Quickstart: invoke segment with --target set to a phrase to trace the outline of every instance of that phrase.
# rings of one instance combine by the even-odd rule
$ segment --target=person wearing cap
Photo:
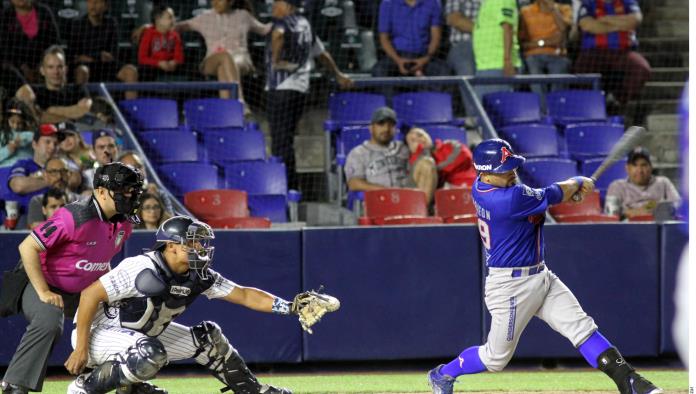
[[[655,208],[661,203],[670,203],[677,207],[681,199],[676,188],[668,178],[664,176],[654,175],[650,155],[647,149],[639,147],[629,153],[626,166],[627,178],[613,181],[609,186],[605,200],[605,211],[620,212],[621,216],[629,219],[638,216],[653,215]]]
[[[19,206],[19,215],[20,221],[26,211],[30,200],[34,195],[43,194],[48,186],[43,175],[43,169],[46,163],[56,150],[58,139],[58,133],[56,127],[51,124],[42,124],[34,134],[32,143],[33,153],[32,157],[17,161],[12,167],[7,181],[10,191],[5,199],[11,201],[17,201]],[[20,224],[20,228],[24,228],[24,225]]]
[[[35,227],[19,246],[21,261],[16,280],[23,280],[26,285],[20,286],[17,294],[4,294],[3,298],[16,300],[12,305],[4,305],[15,313],[22,313],[29,323],[26,331],[4,375],[0,390],[4,394],[25,394],[29,391],[41,391],[46,371],[47,361],[56,342],[61,336],[65,319],[72,319],[79,303],[81,291],[110,270],[110,261],[121,249],[125,240],[129,238],[133,227],[131,221],[136,217],[142,185],[142,176],[135,168],[119,163],[111,163],[98,169],[95,175],[93,197],[69,204],[57,210],[51,218]]]
[[[20,101],[13,98],[8,101],[5,111],[2,125],[0,128],[0,167],[8,167],[23,159],[27,159],[33,156],[32,144],[34,133],[31,128],[32,123],[28,117],[28,109],[25,104]]]
[[[430,202],[437,184],[437,173],[433,159],[423,161],[427,166],[415,176],[409,176],[408,165],[410,152],[407,146],[401,141],[395,140],[397,118],[395,113],[391,108],[381,107],[373,112],[369,127],[371,138],[351,150],[346,160],[345,171],[348,187],[352,191],[361,191],[378,190],[386,188],[401,188],[416,187],[425,193],[428,202]]]
[[[272,7],[273,25],[268,41],[265,59],[266,69],[267,110],[272,141],[272,154],[282,159],[286,166],[289,189],[297,189],[298,181],[295,169],[294,137],[297,124],[302,114],[307,93],[309,89],[310,73],[314,64],[314,58],[318,58],[322,64],[332,72],[341,88],[352,87],[352,80],[340,71],[330,54],[325,49],[319,37],[315,35],[308,20],[296,12],[302,0],[275,0]]]
[[[43,176],[48,188],[45,193],[34,195],[29,202],[27,211],[26,228],[32,229],[39,224],[48,218],[45,214],[43,208],[46,193],[52,190],[58,190],[65,196],[64,203],[69,203],[77,200],[80,196],[70,191],[68,187],[69,177],[69,171],[67,161],[63,158],[59,156],[53,156],[47,161],[43,172]]]
[[[73,84],[67,84],[67,70],[65,53],[59,45],[53,45],[44,52],[40,69],[41,74],[44,78],[44,85],[33,85],[26,84],[16,91],[16,97],[28,105],[34,112],[35,116],[45,123],[56,123],[68,120],[76,120],[81,118],[89,112],[92,102],[86,87]]]
[[[71,191],[77,193],[87,192],[91,194],[91,184],[84,181],[82,173],[85,168],[92,168],[94,161],[90,147],[86,145],[80,133],[73,122],[62,122],[56,125],[59,131],[59,149],[61,154],[66,160],[68,166],[69,174],[68,186]]]

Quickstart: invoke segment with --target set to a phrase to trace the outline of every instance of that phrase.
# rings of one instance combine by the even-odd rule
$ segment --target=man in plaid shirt
[[[446,22],[450,29],[450,48],[447,60],[449,65],[454,71],[456,75],[475,75],[475,62],[472,44],[472,33],[478,12],[481,0],[447,0],[445,6]]]

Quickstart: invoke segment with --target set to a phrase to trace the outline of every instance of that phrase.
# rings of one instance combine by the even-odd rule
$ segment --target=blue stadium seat
[[[556,128],[552,125],[536,124],[526,124],[522,125],[515,125],[504,127],[499,130],[501,136],[511,144],[516,153],[520,154],[526,157],[557,157],[559,153]]]
[[[344,93],[332,93],[329,98],[329,119],[325,123],[325,129],[331,131],[336,131],[342,127],[352,125],[366,125],[370,123],[371,117],[374,110],[380,107],[386,106],[386,99],[383,95],[377,94],[353,92],[348,92]]]
[[[345,161],[351,150],[365,141],[371,139],[370,130],[366,127],[344,127],[340,132],[337,143],[336,154],[336,160],[338,165],[341,166],[345,165]]]
[[[595,90],[562,90],[548,93],[546,97],[548,112],[554,123],[561,125],[565,125],[573,123],[590,122],[606,122],[607,118],[605,102],[605,99],[601,91]]]
[[[624,133],[623,127],[619,125],[601,124],[573,124],[566,126],[565,135],[568,154],[573,158],[580,160],[593,157],[606,156],[617,141],[621,138]]]
[[[461,128],[455,126],[447,125],[432,125],[424,127],[424,128],[433,140],[439,139],[444,141],[445,140],[455,140],[465,145],[467,144],[467,134],[465,130]]]
[[[287,199],[285,195],[275,194],[269,195],[249,195],[248,200],[250,215],[256,217],[264,217],[275,223],[283,223],[288,221],[287,206]]]
[[[610,184],[615,180],[627,178],[626,165],[627,160],[620,160],[605,170],[602,176],[597,181],[595,186],[600,192],[603,197]],[[595,158],[581,161],[580,163],[581,173],[584,176],[590,177],[594,171],[598,168],[604,159],[602,158]]]
[[[287,195],[287,183],[285,165],[282,163],[264,162],[256,161],[254,162],[241,162],[229,163],[224,165],[224,177],[226,184],[226,188],[230,189],[245,190],[249,195],[256,194],[278,194]]]
[[[158,172],[170,191],[175,195],[180,198],[187,193],[192,191],[210,189],[219,189],[219,184],[218,167],[212,164],[190,163],[170,163],[158,166]]]
[[[536,93],[530,92],[496,92],[486,94],[483,98],[483,105],[492,123],[496,127],[500,127],[508,125],[524,123],[537,123],[541,121],[541,115],[540,98]]]
[[[266,150],[264,136],[261,131],[226,130],[202,131],[202,147],[207,153],[207,157],[208,161],[220,164],[224,162],[235,161],[241,161],[266,160]]]
[[[124,100],[120,101],[119,105],[123,112],[131,127],[136,130],[171,129],[177,128],[179,125],[178,121],[179,117],[176,101],[167,99],[143,98],[142,99]]]
[[[10,193],[10,189],[8,184],[8,180],[11,170],[11,165],[6,167],[0,167],[0,200],[4,200],[9,193]]]
[[[532,187],[545,187],[557,182],[579,175],[577,168],[577,162],[573,160],[548,158],[549,159],[529,159],[523,165],[519,174],[525,184]]]
[[[194,162],[198,160],[196,135],[190,131],[182,130],[178,131],[164,130],[150,130],[139,133],[138,136],[143,146],[145,152],[150,159],[158,163],[181,162]]]
[[[215,128],[234,127],[244,127],[243,105],[238,100],[211,98],[205,99],[197,99],[187,100],[184,104],[184,112],[187,125],[196,130]]]
[[[433,124],[464,124],[453,117],[452,104],[452,99],[450,95],[446,93],[434,92],[413,92],[400,94],[393,97],[393,108],[397,114],[398,119],[409,125],[418,124],[422,125]]]

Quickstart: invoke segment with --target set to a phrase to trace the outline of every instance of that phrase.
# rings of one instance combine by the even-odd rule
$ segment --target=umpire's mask
[[[108,189],[114,201],[116,211],[131,221],[138,223],[137,214],[137,210],[140,205],[140,197],[142,193],[143,177],[140,171],[133,167],[119,162],[113,162],[97,168],[94,176],[93,185],[94,189],[101,187]]]
[[[207,271],[212,261],[215,248],[211,245],[212,241],[215,237],[212,228],[207,224],[187,216],[176,216],[164,221],[157,231],[156,236],[157,242],[152,249],[159,249],[165,244],[169,242],[173,242],[187,246],[189,267],[195,271],[204,280],[208,278]]]

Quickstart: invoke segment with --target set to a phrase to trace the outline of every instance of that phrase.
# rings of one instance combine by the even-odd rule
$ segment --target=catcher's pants
[[[93,327],[91,333],[88,366],[94,367],[114,358],[118,354],[125,355],[126,350],[131,346],[135,345],[136,341],[146,335],[136,331],[116,326],[99,325]],[[191,327],[172,322],[157,338],[163,344],[167,354],[168,362],[192,358],[197,352],[198,348],[195,342]],[[194,359],[199,364],[206,365],[209,360],[204,351]],[[76,339],[76,330],[72,331],[72,343],[74,348]]]
[[[553,329],[571,341],[576,348],[598,328],[592,318],[586,314],[573,294],[558,277],[545,267],[540,273],[529,275],[526,271],[520,276],[513,277],[513,268],[489,268],[485,286],[485,302],[492,317],[491,326],[486,344],[479,348],[479,357],[488,370],[494,372],[501,371],[508,363],[513,355],[521,334],[533,316],[537,316],[544,321]]]

